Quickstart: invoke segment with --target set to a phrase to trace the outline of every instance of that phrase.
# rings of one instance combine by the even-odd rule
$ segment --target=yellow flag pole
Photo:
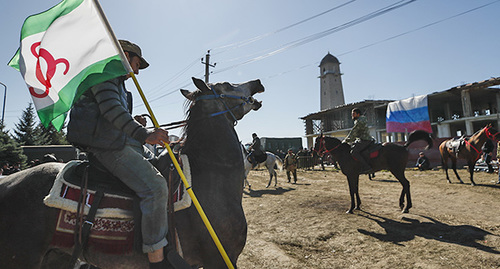
[[[167,143],[163,142],[163,143],[169,154],[173,162],[173,163],[179,174],[185,187],[206,227],[218,249],[226,264],[229,269],[234,269],[234,267],[217,236],[204,212],[193,191],[192,188],[187,181],[185,176],[181,169],[180,165],[174,155],[173,151]],[[131,76],[142,99],[150,115],[154,125],[158,129],[159,125],[145,96],[135,76],[134,72],[130,72],[130,76]]]

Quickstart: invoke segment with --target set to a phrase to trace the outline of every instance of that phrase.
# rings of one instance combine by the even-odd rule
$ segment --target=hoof
[[[353,214],[353,210],[351,209],[347,211],[346,210],[346,214]]]
[[[409,210],[408,209],[404,209],[403,208],[402,213],[409,213]]]
[[[267,188],[271,185],[267,185],[266,188]]]

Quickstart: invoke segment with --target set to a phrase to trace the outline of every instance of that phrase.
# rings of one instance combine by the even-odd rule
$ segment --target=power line
[[[199,61],[199,57],[197,57],[196,60],[193,61],[180,71],[168,79],[161,83],[157,86],[153,87],[149,93],[149,94],[153,95],[173,82],[185,73]]]
[[[358,48],[337,55],[341,56],[348,54],[371,47],[394,39],[429,27],[458,17],[486,7],[496,3],[500,1],[500,0],[497,0],[468,10],[467,10],[440,20],[435,21],[417,28],[393,36]],[[392,5],[374,12],[342,25],[322,32],[320,33],[324,33],[330,30],[337,29],[343,30],[347,28],[351,22],[356,22],[356,24],[362,22],[361,18],[366,18],[363,21],[369,20],[368,15],[372,18],[384,14],[375,14],[390,7],[393,9],[401,6],[394,6],[398,3]],[[309,67],[313,65],[319,64],[319,61],[314,63],[305,65],[286,71],[275,74],[267,77],[267,79],[277,77],[282,75]],[[257,61],[253,59],[257,59],[260,57],[257,57],[246,62],[241,63],[218,71],[213,73],[219,73],[236,67],[245,64],[255,61]],[[177,89],[160,96],[154,100],[157,100],[172,93],[177,91]],[[305,38],[299,39],[301,41],[306,41],[319,34],[315,34]],[[293,42],[287,43],[291,45],[296,44]],[[186,87],[190,85],[189,83],[182,87]],[[400,4],[403,5],[410,3],[410,2]],[[383,13],[389,12],[388,10]],[[265,57],[272,56],[270,55]],[[403,1],[397,2],[399,3]],[[321,36],[317,38],[321,38]]]
[[[307,18],[298,22],[268,33],[258,36],[242,41],[222,46],[212,49],[213,50],[226,49],[221,51],[214,54],[215,55],[217,55],[227,51],[231,49],[239,48],[248,45],[264,38],[281,32],[316,18],[328,13],[345,6],[352,3],[356,1],[357,0],[352,0],[337,6],[315,15]]]
[[[417,0],[411,0],[407,1],[403,0],[396,3],[390,5],[348,22],[332,28],[323,31],[285,44],[280,48],[254,58],[247,60],[247,61],[214,71],[214,74],[220,73],[234,68],[254,62],[281,53],[290,49],[295,48],[319,39],[332,34],[339,31],[346,29],[358,24],[369,20],[382,15],[416,1]]]
[[[467,10],[440,20],[438,20],[420,27],[390,37],[361,47],[342,53],[336,55],[341,56],[348,54],[361,50],[368,48],[405,35],[424,29],[429,27],[446,21],[455,18],[472,12],[496,3],[500,1],[500,0],[498,0],[482,5],[478,7]],[[314,65],[318,65],[319,63],[318,61],[311,64],[304,65],[300,67],[296,68],[273,75],[266,77],[269,78],[273,78],[288,73],[302,69]]]
[[[497,2],[500,2],[500,0],[496,0],[496,1],[491,2],[475,8],[454,15],[425,25],[405,32],[385,39],[366,45],[353,50],[348,51],[340,54],[338,54],[338,56],[342,56],[348,54],[376,45],[408,34],[411,33],[421,30],[440,23],[466,14],[477,10],[493,4]]]
[[[213,72],[214,75],[234,68],[266,58],[285,51],[308,43],[334,33],[348,28],[379,16],[399,8],[416,1],[417,0],[402,0],[353,20],[335,27],[326,30],[282,45],[282,48],[278,49],[243,62]],[[314,16],[302,21],[280,29],[275,32],[284,30],[321,15],[351,3],[354,1],[351,1]],[[156,101],[173,93],[178,91],[179,87],[160,96],[150,100],[150,102]],[[186,87],[190,85],[189,82],[181,87]],[[307,65],[299,68],[300,69],[307,67]],[[261,37],[269,34],[258,36]]]

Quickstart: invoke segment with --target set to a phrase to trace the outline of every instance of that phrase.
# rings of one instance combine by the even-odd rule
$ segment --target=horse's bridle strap
[[[251,97],[238,96],[234,95],[218,94],[216,93],[213,87],[210,87],[213,93],[213,95],[203,95],[196,98],[195,101],[202,100],[220,100],[223,104],[225,106],[226,110],[221,111],[210,114],[209,113],[209,117],[212,117],[224,114],[229,112],[233,118],[236,126],[237,120],[232,111],[233,110],[246,104],[253,104],[255,100],[254,98],[250,96]],[[231,108],[230,109],[224,101],[223,98],[240,99],[244,101],[244,102]]]

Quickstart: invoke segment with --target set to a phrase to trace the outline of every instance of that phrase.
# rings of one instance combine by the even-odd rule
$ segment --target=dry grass
[[[408,170],[406,174],[411,183],[413,206],[408,215],[400,213],[398,202],[401,186],[389,172],[378,172],[375,179],[370,182],[365,174],[360,179],[361,210],[349,215],[345,213],[349,206],[349,194],[345,175],[331,169],[324,171],[298,171],[298,184],[287,184],[285,172],[278,173],[278,187],[265,188],[268,177],[267,170],[253,171],[248,175],[253,190],[245,190],[243,204],[249,226],[247,244],[238,262],[238,267],[243,269],[256,268],[500,268],[500,186],[491,183],[497,178],[497,174],[475,173],[477,186],[473,187],[467,184],[458,184],[453,175],[454,184],[447,184],[443,171],[429,171],[423,172]],[[459,170],[464,182],[469,183],[467,170]]]

